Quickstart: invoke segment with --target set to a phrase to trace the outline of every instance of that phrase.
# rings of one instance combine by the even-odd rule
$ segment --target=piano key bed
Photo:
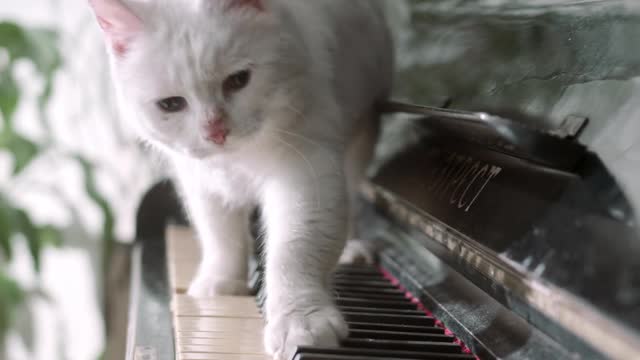
[[[478,359],[411,294],[404,289],[395,278],[383,270],[372,266],[341,266],[334,274],[334,286],[337,304],[344,315],[350,330],[349,335],[337,348],[300,347],[292,360],[359,360],[370,359],[383,360],[410,359],[414,360],[433,359],[471,360]],[[198,248],[189,229],[182,227],[170,227],[167,236],[167,254],[176,356],[180,360],[257,360],[270,359],[262,347],[262,335],[264,324],[260,309],[266,295],[260,285],[260,269],[255,269],[253,285],[257,293],[257,297],[216,297],[208,299],[194,299],[185,294],[199,262]]]

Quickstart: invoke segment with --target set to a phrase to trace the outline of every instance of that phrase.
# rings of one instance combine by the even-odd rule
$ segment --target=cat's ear
[[[134,39],[138,35],[143,31],[143,23],[140,18],[133,13],[128,7],[119,0],[88,0],[95,14],[97,21],[104,33],[107,41],[116,57],[125,55],[128,50],[130,44]]]

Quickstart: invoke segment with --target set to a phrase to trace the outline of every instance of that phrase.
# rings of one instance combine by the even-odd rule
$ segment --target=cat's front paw
[[[218,296],[245,296],[249,294],[249,291],[247,281],[225,279],[221,279],[208,276],[198,276],[191,284],[188,291],[188,295],[197,298],[204,298]]]
[[[371,242],[358,239],[352,239],[347,241],[345,248],[339,260],[339,264],[344,265],[373,265],[375,262],[375,245]]]
[[[348,336],[348,329],[343,317],[333,305],[318,307],[311,307],[290,312],[284,311],[269,319],[265,333],[265,349],[277,360],[291,360],[298,346],[319,346],[326,347],[337,346],[340,340]]]

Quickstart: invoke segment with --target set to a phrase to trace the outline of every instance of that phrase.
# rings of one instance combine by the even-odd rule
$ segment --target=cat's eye
[[[183,97],[171,97],[160,100],[156,104],[160,110],[166,113],[175,113],[180,112],[186,109],[188,104],[186,99]]]
[[[251,72],[248,70],[244,70],[233,74],[226,78],[223,84],[223,90],[226,95],[229,95],[233,93],[241,90],[246,87],[249,83],[251,78]]]

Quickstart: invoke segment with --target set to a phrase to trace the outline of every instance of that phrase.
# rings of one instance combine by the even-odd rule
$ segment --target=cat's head
[[[144,138],[154,143],[197,158],[203,158],[238,149],[254,141],[266,132],[289,126],[281,122],[293,116],[278,116],[279,112],[296,111],[289,106],[294,96],[305,96],[296,91],[296,86],[305,70],[297,50],[292,48],[269,0],[89,0],[105,36],[111,59],[113,75],[119,92],[120,104],[127,116],[126,120],[134,123]]]

